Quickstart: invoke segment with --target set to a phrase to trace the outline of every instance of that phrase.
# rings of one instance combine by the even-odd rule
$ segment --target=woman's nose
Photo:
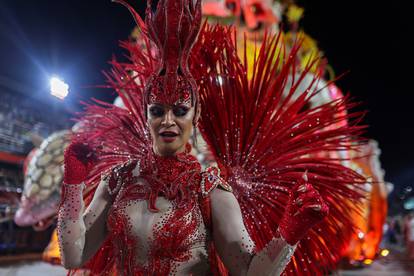
[[[161,123],[164,125],[168,126],[176,124],[175,123],[175,117],[172,110],[168,110],[163,117],[163,119]]]

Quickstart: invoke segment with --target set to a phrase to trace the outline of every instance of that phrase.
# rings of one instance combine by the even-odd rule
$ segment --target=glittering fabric
[[[216,256],[211,238],[211,225],[206,225],[211,214],[204,204],[209,195],[201,192],[201,181],[207,182],[219,176],[200,171],[201,167],[195,157],[186,152],[173,157],[166,157],[154,156],[154,161],[149,165],[141,167],[139,160],[132,160],[114,167],[106,174],[102,178],[112,199],[106,222],[108,231],[106,241],[91,260],[83,267],[93,275],[210,275],[215,268],[211,263],[210,256]],[[69,247],[71,251],[65,251],[65,255],[80,258],[84,236],[84,231],[94,231],[88,223],[90,217],[96,217],[96,214],[87,212],[83,214],[82,192],[84,185],[70,185],[66,184],[66,195],[59,211],[58,230],[61,242],[61,246],[65,246],[70,242],[79,246]],[[72,270],[71,274],[76,275],[80,270]],[[215,264],[221,260],[216,259]]]
[[[186,154],[181,154],[175,157],[156,157],[156,164],[151,171],[147,170],[141,171],[139,176],[134,177],[132,171],[125,171],[120,176],[123,184],[115,199],[108,218],[108,227],[116,252],[121,252],[116,259],[119,273],[123,275],[167,275],[201,273],[195,275],[203,275],[209,271],[207,248],[207,234],[199,204],[200,186],[201,177],[199,164],[193,156]],[[136,167],[129,165],[130,169]]]
[[[79,242],[78,242],[84,227],[78,227],[81,217],[80,215],[83,211],[84,204],[82,196],[83,184],[63,184],[62,187],[62,200],[59,208],[58,215],[58,221],[57,232],[59,237],[65,236],[65,239],[59,239],[59,245],[63,253],[62,248],[65,248],[69,243],[73,243],[77,247],[80,247]],[[75,253],[75,255],[79,255],[76,249],[72,252],[66,251],[65,254],[61,254],[62,261],[66,261],[65,258],[71,258],[73,254],[69,253]]]

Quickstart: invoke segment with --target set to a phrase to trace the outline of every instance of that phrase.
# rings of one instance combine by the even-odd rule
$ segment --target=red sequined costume
[[[365,179],[336,160],[316,154],[322,151],[334,151],[356,147],[359,141],[357,136],[363,128],[352,122],[360,119],[361,113],[343,112],[352,106],[346,97],[310,110],[303,108],[318,91],[306,90],[296,100],[291,99],[306,71],[296,80],[296,59],[299,44],[288,54],[277,52],[280,36],[266,35],[254,65],[238,58],[233,28],[204,25],[199,33],[201,18],[200,1],[182,0],[160,0],[155,13],[149,0],[145,24],[135,11],[122,1],[132,12],[143,34],[146,48],[126,43],[122,44],[130,53],[130,63],[113,62],[113,71],[107,74],[110,88],[115,89],[123,99],[126,109],[100,102],[88,106],[82,118],[83,128],[76,135],[65,156],[65,176],[58,225],[63,261],[68,268],[82,267],[95,275],[226,275],[228,270],[235,275],[273,275],[285,272],[290,275],[316,275],[333,269],[352,231],[351,208],[357,208]],[[171,157],[161,157],[153,153],[151,140],[146,123],[146,105],[154,100],[168,104],[189,100],[197,110],[194,123],[198,125],[218,164],[202,172],[198,162],[188,151]],[[342,120],[352,121],[334,129],[328,127]],[[292,83],[287,98],[283,92],[289,78]],[[247,70],[253,65],[253,77],[248,81]]]

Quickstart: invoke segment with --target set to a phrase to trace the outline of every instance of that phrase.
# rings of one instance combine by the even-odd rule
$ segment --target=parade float
[[[341,90],[334,84],[335,76],[334,71],[318,47],[317,42],[303,31],[300,27],[300,21],[305,11],[292,1],[253,0],[241,1],[229,1],[221,0],[217,1],[205,0],[203,6],[203,11],[206,18],[211,22],[219,22],[223,24],[233,24],[237,29],[236,39],[245,42],[246,47],[240,50],[240,54],[246,50],[248,61],[253,62],[257,53],[256,49],[267,32],[282,31],[285,43],[279,53],[287,53],[294,43],[299,40],[302,46],[299,52],[298,68],[305,68],[315,56],[320,56],[319,61],[313,66],[302,85],[307,88],[312,82],[320,91],[311,102],[309,108],[313,108],[344,96]],[[63,170],[61,166],[63,158],[63,151],[70,138],[70,131],[64,131],[53,134],[45,140],[32,156],[28,157],[23,196],[15,218],[17,224],[26,226],[31,225],[37,230],[43,230],[54,222],[60,198],[60,189]],[[349,237],[349,247],[341,249],[343,259],[350,263],[368,263],[376,257],[381,250],[379,246],[382,236],[382,227],[385,221],[387,211],[386,204],[387,193],[379,160],[379,150],[376,142],[370,141],[366,146],[363,153],[341,151],[336,153],[342,157],[350,158],[346,165],[363,173],[367,178],[365,203],[360,212],[353,214],[356,228],[353,235]],[[194,153],[205,166],[215,162],[206,148],[202,136],[198,134],[193,147]],[[60,259],[56,236],[54,232],[51,242],[44,253],[44,260],[54,263],[59,263]],[[140,33],[134,30],[130,38],[140,44]],[[324,76],[317,82],[313,82],[317,76]]]

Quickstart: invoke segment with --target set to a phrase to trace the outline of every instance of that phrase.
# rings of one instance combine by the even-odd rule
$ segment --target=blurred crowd
[[[385,248],[396,247],[405,248],[408,258],[414,261],[414,211],[403,216],[399,215],[393,217],[389,217],[384,225],[382,247]]]
[[[23,176],[21,172],[7,168],[8,167],[0,167],[0,191],[4,191],[21,192],[21,188],[23,181]]]
[[[45,108],[45,104],[26,96],[18,94],[14,94],[4,91],[0,91],[0,185],[0,256],[10,254],[16,254],[26,252],[41,252],[47,244],[51,234],[51,229],[44,232],[34,232],[31,227],[18,227],[13,220],[14,215],[19,205],[19,201],[23,190],[24,179],[22,162],[14,160],[10,161],[7,156],[16,156],[23,159],[35,146],[39,146],[42,140],[58,130],[69,128],[71,121],[67,118],[71,115],[57,108]]]
[[[414,213],[410,213],[404,217],[403,224],[404,225],[403,230],[403,236],[406,243],[406,247],[408,252],[409,259],[414,261]]]
[[[30,135],[33,131],[35,127],[41,125],[42,136],[46,136],[55,130],[69,127],[66,120],[57,120],[56,114],[52,114],[53,111],[44,108],[40,102],[35,102],[31,99],[20,95],[16,95],[2,91],[0,94],[0,151],[3,151],[12,153],[25,155],[31,150],[32,146]],[[66,115],[62,114],[62,118]]]

